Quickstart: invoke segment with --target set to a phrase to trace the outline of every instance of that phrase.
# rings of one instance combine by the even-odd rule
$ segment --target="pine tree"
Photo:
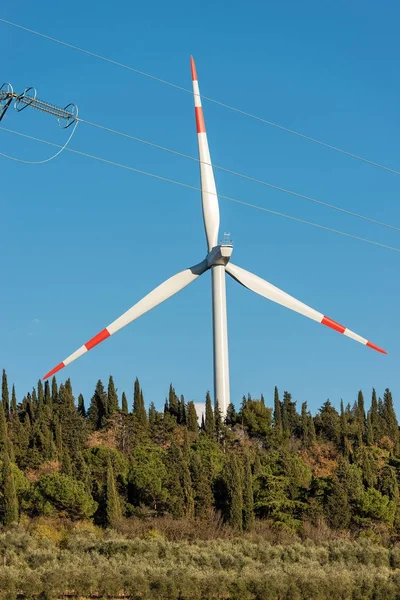
[[[278,389],[275,385],[274,392],[274,414],[273,412],[274,424],[275,428],[280,432],[281,432],[283,428],[281,410],[281,405],[279,397]]]
[[[198,418],[194,402],[190,401],[187,406],[187,426],[188,430],[197,433],[199,428],[198,423]]]
[[[78,399],[78,413],[84,418],[86,418],[86,411],[85,407],[84,398],[82,394],[79,394]]]
[[[114,472],[111,461],[108,455],[107,464],[107,473],[106,492],[105,496],[106,506],[106,515],[107,525],[112,526],[117,520],[121,518],[122,514],[121,506],[119,497],[117,492],[115,479]]]
[[[107,405],[107,416],[110,417],[114,412],[118,410],[119,406],[117,392],[114,384],[113,377],[110,375],[109,379],[107,396],[108,400]]]
[[[212,408],[211,397],[208,391],[206,395],[205,412],[205,431],[208,435],[213,436],[215,435],[215,425],[214,416]]]
[[[6,371],[3,368],[2,377],[2,402],[6,419],[8,419],[10,411],[9,393],[8,386]]]
[[[254,503],[253,488],[251,466],[250,460],[247,455],[245,459],[244,470],[243,502],[243,526],[245,530],[249,531],[253,530],[255,517],[254,514]]]
[[[18,522],[18,501],[15,486],[14,477],[12,472],[10,459],[7,451],[3,455],[3,471],[2,476],[3,498],[3,524],[7,526],[12,524]]]
[[[122,395],[122,401],[121,399],[122,407],[122,411],[124,414],[128,414],[128,405],[127,398],[125,392],[123,392]]]

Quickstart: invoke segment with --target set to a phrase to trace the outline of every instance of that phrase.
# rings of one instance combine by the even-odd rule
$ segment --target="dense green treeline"
[[[181,600],[239,599],[244,600],[326,598],[391,600],[400,597],[400,455],[399,428],[389,388],[379,398],[374,389],[368,403],[360,390],[353,405],[341,405],[339,411],[327,400],[313,416],[304,402],[300,408],[287,390],[281,396],[276,388],[270,399],[243,397],[240,407],[229,406],[225,420],[207,393],[204,414],[199,422],[194,402],[188,402],[170,386],[163,410],[157,411],[153,402],[146,407],[143,391],[137,378],[131,395],[119,395],[111,376],[106,387],[100,380],[87,404],[81,394],[75,397],[70,380],[58,385],[57,380],[38,384],[19,401],[3,370],[0,410],[0,598],[33,597],[49,598],[69,595]]]
[[[1,475],[0,520],[6,526],[25,518],[60,516],[74,520],[91,519],[99,526],[111,526],[123,518],[142,518],[161,517],[208,519],[214,513],[220,514],[225,522],[238,531],[251,531],[256,520],[268,520],[297,532],[304,522],[315,523],[322,519],[333,529],[378,532],[396,536],[400,528],[399,494],[400,460],[399,428],[389,388],[379,399],[373,389],[368,409],[361,390],[353,404],[337,409],[327,400],[313,417],[304,402],[300,408],[286,390],[281,398],[276,388],[269,408],[263,398],[243,397],[239,410],[230,404],[225,420],[207,392],[204,413],[200,426],[194,403],[188,402],[170,386],[163,411],[158,412],[152,402],[146,411],[143,392],[137,378],[134,384],[131,403],[123,393],[120,401],[112,376],[106,388],[99,380],[87,407],[81,394],[75,401],[70,380],[58,385],[56,380],[41,382],[18,402],[13,385],[10,392],[6,374],[3,370],[0,410],[0,447]]]

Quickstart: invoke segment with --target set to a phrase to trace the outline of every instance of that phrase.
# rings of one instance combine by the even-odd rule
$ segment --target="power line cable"
[[[281,130],[324,147],[383,170],[390,172],[396,175],[400,175],[400,171],[332,145],[274,122],[222,102],[207,96],[202,95],[202,99],[210,102],[237,113]],[[30,33],[53,42],[117,66],[159,82],[181,91],[193,94],[192,90],[176,84],[112,59],[58,39],[13,22],[0,18],[0,22]]]
[[[335,229],[282,213],[224,195],[216,194],[219,198],[278,216],[297,222],[308,225],[327,231],[383,248],[397,252],[400,252],[400,248],[394,247],[378,242]],[[80,151],[67,147],[65,150],[72,153],[133,172],[144,175],[189,189],[201,192],[201,188],[188,184],[174,180],[155,174],[106,159]],[[61,147],[57,144],[0,126],[0,130],[55,147]]]
[[[378,220],[317,199],[276,185],[227,168],[216,164],[212,164],[213,168],[270,188],[320,205],[372,223],[381,226],[398,231],[400,231],[400,228],[395,226]],[[90,121],[83,119],[79,119],[80,122],[99,129],[134,141],[175,155],[184,158],[204,164],[208,164],[198,158],[149,141]]]
[[[14,157],[0,151],[0,155],[10,160],[20,163],[30,165],[36,165],[48,163],[57,157],[65,150],[66,150],[75,132],[79,122],[80,121],[76,120],[70,135],[67,140],[63,146],[58,146],[60,149],[53,155],[43,160],[37,161],[28,161],[18,158]]]

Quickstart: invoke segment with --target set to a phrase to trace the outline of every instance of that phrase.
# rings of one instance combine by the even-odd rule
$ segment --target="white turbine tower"
[[[220,218],[218,200],[207,138],[195,65],[192,57],[191,64],[200,165],[203,216],[208,249],[208,253],[203,261],[173,276],[156,288],[48,373],[43,379],[47,379],[95,346],[125,326],[178,292],[194,281],[207,270],[211,269],[212,281],[214,376],[214,397],[218,400],[221,411],[224,416],[230,401],[227,320],[225,273],[245,287],[264,297],[331,328],[379,352],[386,354],[384,350],[281,290],[263,279],[231,263],[232,246],[231,242],[218,243]]]

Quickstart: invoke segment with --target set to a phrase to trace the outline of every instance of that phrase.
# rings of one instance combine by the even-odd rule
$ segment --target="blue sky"
[[[24,1],[3,7],[0,16],[186,87],[190,87],[189,55],[195,55],[201,93],[399,170],[399,156],[398,3],[352,0],[323,3],[315,1],[247,2],[189,4],[183,1],[142,3],[67,2],[68,7],[45,0],[34,4]],[[64,152],[55,162],[32,167],[0,159],[2,288],[0,299],[0,364],[15,383],[19,399],[48,371],[166,278],[202,259],[206,250],[199,193]],[[274,385],[290,391],[299,404],[306,400],[314,412],[325,400],[353,402],[360,387],[369,399],[372,387],[393,389],[395,402],[400,392],[398,330],[399,254],[221,200],[221,233],[229,230],[235,243],[233,260],[389,351],[385,357],[227,281],[232,400],[237,404],[245,392],[271,400]],[[198,155],[191,96],[185,93],[0,23],[3,52],[1,77],[18,91],[31,84],[38,89],[38,97],[60,106],[76,102],[81,117],[192,155]],[[138,375],[147,401],[161,407],[170,382],[187,398],[200,403],[212,385],[211,293],[209,272],[188,288],[112,337],[61,372],[58,379],[71,378],[76,395],[82,391],[88,403],[97,380],[113,375],[119,391],[125,390],[131,400],[133,379]],[[218,164],[400,227],[399,177],[326,149],[210,103],[203,102],[212,158]],[[218,192],[400,248],[400,234],[216,171]],[[197,186],[200,178],[195,163],[80,124],[70,147]],[[67,136],[52,118],[29,109],[20,114],[8,111],[3,126],[62,144]],[[0,150],[30,161],[50,156],[52,149],[0,131]]]

